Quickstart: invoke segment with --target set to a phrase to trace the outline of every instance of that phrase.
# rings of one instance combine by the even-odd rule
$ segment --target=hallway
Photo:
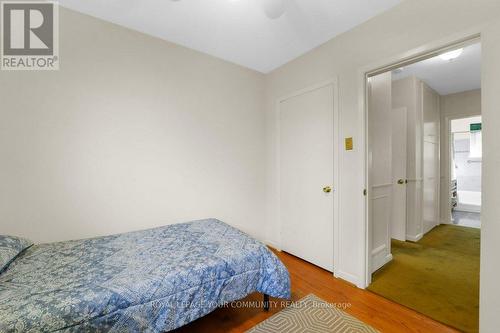
[[[477,332],[479,323],[479,280],[480,250],[480,229],[449,225],[440,225],[435,228],[416,243],[392,240],[393,261],[373,274],[373,283],[369,286],[369,290],[408,307],[446,324],[466,332]]]

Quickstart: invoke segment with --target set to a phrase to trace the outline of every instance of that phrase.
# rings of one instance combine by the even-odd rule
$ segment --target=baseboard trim
[[[420,240],[423,236],[423,234],[421,233],[414,236],[410,235],[406,235],[406,239],[409,241],[416,242]]]
[[[423,234],[425,235],[426,234],[431,231],[440,224],[436,223],[433,222],[435,221],[431,221],[432,225],[430,228],[425,230]],[[424,221],[424,225],[426,222],[427,221]]]
[[[390,253],[389,253],[376,263],[373,264],[375,264],[372,269],[372,273],[376,271],[384,266],[393,259],[393,255]],[[374,260],[372,260],[372,264]]]
[[[386,244],[384,244],[382,245],[377,248],[373,250],[372,251],[372,256],[375,256],[384,251],[386,248],[387,247]]]
[[[280,252],[282,251],[281,246],[277,245],[279,244],[273,241],[268,240],[264,240],[264,243],[270,247]]]
[[[344,280],[355,285],[359,288],[361,289],[365,289],[365,288],[364,284],[361,284],[359,278],[356,276],[352,274],[339,270],[334,268],[334,277],[337,278]]]

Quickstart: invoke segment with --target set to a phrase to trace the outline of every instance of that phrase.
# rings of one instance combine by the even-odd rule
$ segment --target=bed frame
[[[263,305],[264,311],[268,312],[270,308],[269,295],[265,294],[263,294]]]

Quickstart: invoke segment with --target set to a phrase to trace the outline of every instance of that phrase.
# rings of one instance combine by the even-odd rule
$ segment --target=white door
[[[292,97],[281,102],[279,107],[280,137],[280,211],[282,246],[283,250],[323,268],[333,272],[333,263],[334,181],[333,177],[334,159],[334,88],[332,84],[323,87]]]
[[[439,138],[440,134],[439,129],[440,125],[439,106],[439,95],[424,83],[422,83],[422,102],[424,123],[423,154],[423,230],[424,234],[428,232],[439,224],[439,191],[440,169],[440,142]]]
[[[368,78],[368,91],[369,95],[368,106],[368,129],[369,151],[369,204],[369,225],[371,260],[371,269],[373,273],[392,259],[391,250],[391,225],[392,203],[392,81],[391,72]]]
[[[392,166],[393,186],[391,229],[391,237],[401,241],[406,241],[406,223],[407,219],[406,204],[407,172],[407,108],[397,108],[392,111]]]
[[[430,141],[424,141],[423,160],[423,171],[424,175],[423,188],[423,232],[425,234],[434,228],[438,223],[438,203],[439,199],[438,194],[438,181],[439,177],[437,168],[439,149],[438,144]]]

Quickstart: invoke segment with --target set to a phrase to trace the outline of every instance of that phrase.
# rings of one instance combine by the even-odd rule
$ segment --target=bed
[[[238,230],[218,220],[208,219],[135,232],[90,239],[34,245],[21,252],[0,275],[0,332],[47,332],[52,331],[79,332],[166,332],[182,326],[207,314],[225,303],[241,299],[253,292],[258,292],[278,298],[290,299],[290,281],[288,272],[282,263],[266,246]]]

